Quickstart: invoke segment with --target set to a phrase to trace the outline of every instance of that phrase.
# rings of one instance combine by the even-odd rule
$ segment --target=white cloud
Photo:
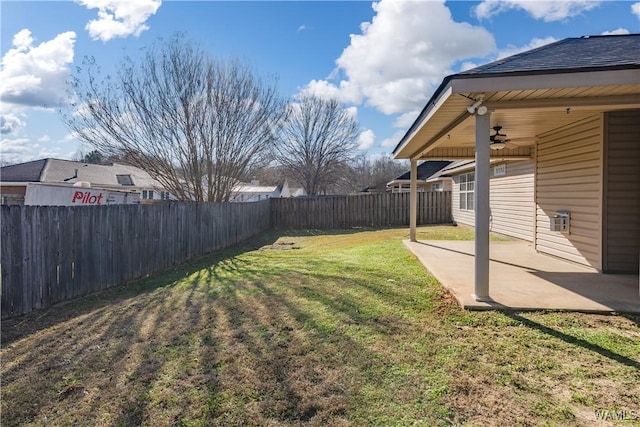
[[[406,131],[402,130],[400,130],[396,132],[390,137],[382,141],[380,145],[385,148],[390,148],[395,147],[404,135],[405,135]]]
[[[133,35],[137,37],[144,31],[149,28],[145,23],[150,17],[156,13],[163,0],[76,0],[76,2],[90,9],[98,8],[98,19],[92,20],[86,25],[86,29],[94,40],[101,40],[105,42],[115,38],[123,38]]]
[[[623,35],[630,34],[630,32],[629,30],[625,28],[620,27],[614,30],[601,32],[601,35]]]
[[[74,156],[75,152],[69,152],[63,153],[59,147],[48,147],[40,150],[37,155],[37,158],[47,158],[66,159],[70,159]]]
[[[14,114],[8,113],[10,114],[0,114],[0,134],[4,135],[12,133],[14,134],[21,129],[24,128],[25,124],[19,117]]]
[[[598,6],[602,2],[595,0],[559,0],[549,1],[515,0],[485,0],[474,8],[475,15],[480,19],[486,19],[511,9],[519,9],[523,10],[529,14],[535,19],[547,22],[560,21],[564,20],[590,10]]]
[[[69,133],[63,137],[62,141],[68,142],[69,141],[79,141],[79,138],[77,133],[76,132],[73,132]]]
[[[297,30],[299,32],[307,30],[309,28],[304,24],[303,24],[299,26]]]
[[[375,140],[375,135],[373,131],[368,129],[360,133],[357,143],[358,143],[358,149],[365,151],[369,149],[374,146]]]
[[[14,139],[0,139],[0,165],[14,164],[36,159],[35,157],[30,151],[32,147],[30,139],[24,138],[18,138]]]
[[[35,45],[29,29],[23,29],[13,37],[13,48],[8,50],[2,58],[2,64],[0,70],[0,98],[3,102],[21,106],[51,108],[65,101],[68,97],[66,84],[69,74],[68,65],[73,62],[74,52],[75,32],[67,32],[57,35],[54,39]]]
[[[397,128],[406,128],[410,127],[418,116],[421,110],[414,110],[401,115],[394,121],[393,126]]]
[[[354,106],[349,106],[351,107],[344,108],[344,111],[351,117],[356,121],[358,120],[358,108]]]
[[[528,44],[524,46],[518,47],[511,45],[507,45],[507,47],[499,51],[496,60],[500,59],[540,47],[558,41],[554,37],[551,36],[543,38],[533,38]]]
[[[478,64],[474,62],[470,61],[465,61],[460,65],[459,70],[461,72],[462,72],[478,67]]]
[[[386,114],[404,113],[421,107],[445,75],[453,73],[453,65],[464,59],[484,56],[495,48],[494,37],[486,29],[461,22],[455,22],[443,1],[382,0],[372,4],[376,14],[371,22],[361,23],[361,34],[352,35],[350,44],[336,61],[337,69],[328,80],[313,81],[303,90],[318,95],[335,96],[343,102],[359,103],[364,100],[366,104]],[[335,76],[343,76],[338,83],[329,82]]]
[[[631,5],[631,12],[638,17],[639,20],[640,18],[640,2],[638,2]]]
[[[50,139],[49,135],[46,134],[39,138],[38,137],[38,141],[41,142],[47,142],[51,141],[51,137]]]
[[[0,140],[0,153],[4,155],[7,154],[18,154],[27,152],[31,147],[29,146],[31,141],[26,138],[19,138],[15,139],[4,139]]]
[[[362,96],[355,86],[344,80],[339,83],[339,87],[325,80],[312,80],[301,92],[302,95],[310,95],[327,99],[336,99],[340,102],[345,103],[351,103],[358,104],[362,102]]]

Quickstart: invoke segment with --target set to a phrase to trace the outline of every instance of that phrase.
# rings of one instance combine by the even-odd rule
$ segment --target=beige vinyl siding
[[[493,167],[498,164],[492,165],[490,189],[491,231],[529,241],[533,241],[534,217],[535,206],[534,201],[534,162],[530,161],[506,162],[506,176],[493,177]]]
[[[600,236],[601,202],[602,130],[603,116],[599,114],[540,136],[537,145],[536,180],[536,249],[541,252],[564,258],[568,260],[601,269],[601,241]],[[570,233],[566,234],[550,230],[550,219],[556,211],[569,211],[571,216],[570,223]]]
[[[494,167],[502,163],[494,163],[491,167],[490,189],[491,231],[529,241],[533,241],[534,213],[535,209],[534,200],[534,165],[533,161],[506,162],[506,174],[502,176],[493,176]],[[452,197],[452,213],[456,222],[473,226],[475,222],[475,215],[474,211],[459,209],[460,193],[460,175],[455,175],[454,179]]]
[[[603,270],[613,272],[637,272],[639,268],[640,220],[640,110],[608,113],[605,118],[605,159],[605,222],[603,226],[604,242],[605,247],[603,251]]]

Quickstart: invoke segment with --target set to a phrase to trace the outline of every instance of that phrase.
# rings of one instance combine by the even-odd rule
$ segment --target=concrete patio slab
[[[639,279],[637,274],[622,275],[600,274],[596,270],[535,252],[531,243],[520,241],[490,242],[490,290],[491,302],[477,302],[472,296],[474,289],[474,241],[425,241],[415,242],[405,241],[405,245],[440,282],[445,287],[450,290],[464,308],[473,310],[494,309],[523,310],[551,310],[608,313],[640,313]]]

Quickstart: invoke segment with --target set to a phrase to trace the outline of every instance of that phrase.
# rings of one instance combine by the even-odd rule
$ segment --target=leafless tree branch
[[[132,164],[145,170],[165,188],[181,200],[210,201],[227,201],[240,178],[257,163],[268,162],[280,128],[286,116],[286,104],[278,95],[275,85],[258,78],[249,67],[237,61],[217,61],[212,59],[196,45],[180,36],[175,36],[167,42],[152,46],[138,62],[126,56],[116,76],[102,77],[99,68],[93,59],[87,58],[71,84],[78,101],[63,116],[63,120],[79,139],[90,144],[106,156],[126,157]]]

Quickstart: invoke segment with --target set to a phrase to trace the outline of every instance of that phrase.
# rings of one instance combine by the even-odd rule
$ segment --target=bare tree
[[[126,56],[115,77],[101,78],[100,69],[92,59],[86,59],[72,83],[77,99],[73,111],[62,116],[65,123],[81,140],[88,143],[108,157],[125,157],[128,162],[145,170],[180,200],[227,201],[239,178],[256,164],[269,156],[286,113],[286,104],[277,94],[275,82],[269,83],[257,77],[249,67],[237,61],[215,61],[195,44],[178,35],[163,43],[153,45],[138,62]]]
[[[277,148],[277,159],[284,167],[291,178],[303,185],[307,194],[312,195],[330,192],[346,170],[355,153],[358,134],[358,125],[353,115],[348,111],[342,108],[338,101],[333,99],[329,100],[311,96],[304,96],[289,105],[289,114],[281,133],[281,139]]]
[[[102,155],[99,151],[95,150],[90,151],[86,152],[81,149],[79,149],[72,160],[85,163],[94,164],[101,164],[104,159]]]
[[[374,188],[377,190],[385,190],[388,182],[401,175],[407,171],[410,167],[410,163],[406,161],[392,159],[389,155],[375,156],[373,157],[362,154],[353,164],[354,181],[360,190],[367,188]]]

